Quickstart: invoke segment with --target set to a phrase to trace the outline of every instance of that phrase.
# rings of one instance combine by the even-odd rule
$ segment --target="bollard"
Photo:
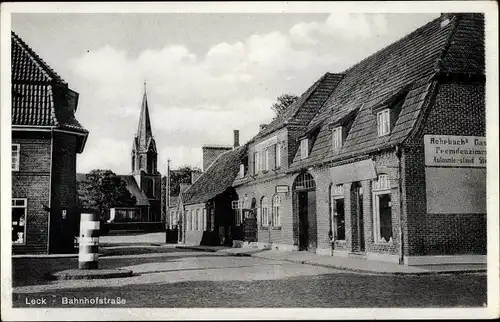
[[[80,227],[79,250],[79,255],[78,259],[79,263],[79,269],[98,269],[98,258],[99,252],[98,248],[99,242],[99,233],[100,223],[97,215],[89,213],[82,213],[81,216]]]

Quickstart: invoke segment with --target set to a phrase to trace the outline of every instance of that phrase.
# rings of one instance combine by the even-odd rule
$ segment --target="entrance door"
[[[307,240],[308,244],[308,248],[307,250],[311,252],[315,252],[317,247],[317,238],[316,215],[316,191],[307,191],[307,207],[308,229],[308,238]]]
[[[244,209],[244,240],[248,242],[256,242],[257,240],[257,222],[256,211],[248,209]]]
[[[299,250],[308,250],[309,242],[308,243],[309,237],[309,233],[308,210],[308,192],[298,192],[299,210]]]
[[[294,182],[292,189],[294,193],[294,203],[297,207],[294,207],[294,218],[298,219],[298,228],[297,230],[294,222],[294,229],[295,233],[294,240],[298,245],[299,250],[306,250],[311,252],[315,252],[317,247],[316,207],[316,188],[314,179],[307,171],[298,175]],[[298,230],[298,241],[296,236]]]

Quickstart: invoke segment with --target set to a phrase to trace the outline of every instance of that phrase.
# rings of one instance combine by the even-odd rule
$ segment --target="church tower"
[[[138,186],[146,196],[149,202],[150,208],[147,221],[157,221],[161,220],[161,175],[158,171],[157,166],[158,155],[155,141],[153,137],[148,104],[146,83],[144,83],[144,90],[138,127],[137,132],[134,138],[131,156],[131,169]]]
[[[147,97],[146,83],[144,83],[144,89],[139,122],[137,133],[134,139],[132,151],[132,173],[135,174],[139,173],[140,171],[144,171],[148,174],[157,174],[157,153],[155,141],[153,137],[149,112]]]

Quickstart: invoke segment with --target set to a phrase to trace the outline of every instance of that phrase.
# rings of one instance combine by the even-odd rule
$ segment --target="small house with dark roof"
[[[232,245],[233,239],[240,239],[243,232],[241,221],[234,220],[233,209],[233,201],[239,199],[232,185],[240,170],[240,165],[246,155],[247,145],[234,148],[219,155],[211,164],[185,191],[181,192],[178,199],[179,219],[179,241],[185,244]]]
[[[83,152],[89,132],[75,119],[78,103],[78,93],[69,88],[68,84],[52,69],[16,34],[12,31],[11,36],[12,146],[12,250],[14,254],[23,253],[51,253],[72,252],[78,223],[76,180],[76,155]]]
[[[352,256],[408,264],[484,263],[486,259],[486,163],[484,18],[483,14],[444,14],[339,74],[328,74],[306,91],[287,113],[264,128],[248,144],[248,165],[242,165],[242,176],[235,180],[234,186],[242,208],[250,208],[257,216],[258,230],[257,247],[299,250],[338,256]]]

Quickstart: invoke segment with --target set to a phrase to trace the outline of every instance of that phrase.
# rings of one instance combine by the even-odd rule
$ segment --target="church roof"
[[[89,133],[78,121],[75,117],[78,101],[78,93],[68,88],[68,84],[45,62],[15,33],[11,31],[11,69],[12,73],[11,77],[12,85],[12,125],[27,126],[44,126],[64,129],[84,133]],[[83,149],[83,141],[80,149]]]
[[[147,98],[147,94],[146,83],[145,83],[140,115],[139,122],[134,144],[134,148],[138,151],[145,152],[149,150],[152,145],[152,149],[156,149],[153,136],[150,118]]]

